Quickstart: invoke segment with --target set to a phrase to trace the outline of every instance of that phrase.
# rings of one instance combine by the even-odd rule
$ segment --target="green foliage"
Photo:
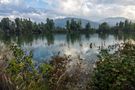
[[[19,35],[20,34],[31,34],[36,33],[34,34],[38,33],[36,34],[47,32],[51,32],[55,30],[56,30],[55,32],[59,31],[63,32],[64,31],[63,29],[65,28],[59,27],[55,27],[55,23],[54,23],[53,19],[49,19],[49,18],[46,19],[46,23],[41,22],[41,23],[32,22],[30,19],[27,19],[17,18],[13,21],[12,21],[8,18],[3,18],[0,23],[0,29],[6,34],[11,34],[11,33]],[[82,23],[81,20],[77,20],[79,21],[72,19],[71,20],[67,20],[66,25],[67,26],[65,26],[68,31],[77,31],[85,29],[90,30],[91,28],[90,23],[87,23],[85,28],[82,27]]]
[[[132,22],[128,20],[125,20],[125,22],[122,22],[122,21],[116,24],[116,26],[112,27],[112,30],[115,30],[115,32],[134,32],[135,30],[135,23]]]
[[[5,31],[2,32],[9,33],[10,31],[11,23],[12,21],[8,19],[10,18],[3,18],[1,21],[1,29]]]
[[[54,27],[54,23],[52,19],[47,18],[46,20],[47,24],[46,22],[46,28],[48,31],[52,31],[53,30],[55,26]]]
[[[123,21],[125,22],[119,21],[121,22],[116,23],[116,25],[111,27],[105,22],[100,25],[99,24],[98,32],[103,33],[111,33],[109,32],[113,33],[111,32],[115,33],[126,32],[127,33],[134,32],[135,30],[135,23],[132,22],[128,20]]]
[[[70,26],[71,30],[76,30],[76,26],[77,28],[76,24],[77,25],[75,20],[73,19],[71,19],[71,21]]]
[[[128,43],[123,45],[123,49],[121,49],[117,52],[113,54],[109,54],[106,50],[102,51],[100,57],[99,56],[100,60],[99,62],[97,62],[96,67],[94,71],[93,83],[94,87],[95,90],[134,90],[135,88],[135,45]]]
[[[25,52],[15,45],[13,45],[12,44],[11,49],[13,53],[14,58],[10,61],[9,60],[9,64],[6,70],[6,73],[10,76],[11,82],[12,82],[14,87],[18,90],[46,90],[47,88],[47,86],[46,86],[44,78],[43,78],[52,68],[51,66],[47,64],[41,64],[43,65],[39,66],[39,69],[36,69],[35,66],[36,66],[32,59],[32,53],[28,54],[25,53]]]
[[[67,20],[66,25],[66,29],[70,31],[70,24],[69,20]]]
[[[82,23],[80,19],[77,24],[77,28],[78,30],[82,30]]]
[[[81,20],[77,21],[76,21],[73,19],[69,20],[71,21],[67,20],[66,25],[66,29],[70,31],[72,30],[73,31],[81,30],[82,28],[82,24]]]
[[[43,23],[43,22],[36,24],[38,23],[33,22],[29,19],[16,18],[14,21],[12,21],[8,18],[3,18],[0,23],[0,27],[3,31],[3,32],[7,34],[8,32],[8,34],[11,33],[15,33],[19,34],[23,33],[26,34],[31,33],[29,34],[34,33],[39,33],[47,31],[45,32],[47,32],[52,30],[56,28],[55,27],[54,23],[52,19],[47,18],[46,23]]]
[[[57,32],[57,31],[61,32],[64,32],[64,29],[66,32],[65,28],[66,29],[70,32],[71,31],[79,31],[84,30],[88,31],[89,30],[94,30],[91,27],[90,23],[89,22],[84,26],[86,27],[82,27],[82,22],[83,21],[79,20],[78,21],[74,19],[68,20],[67,21],[65,26],[66,28],[59,27],[55,27],[55,23],[54,23],[53,19],[49,19],[49,18],[46,19],[46,23],[40,22],[42,23],[37,23],[30,20],[30,18],[28,19],[17,18],[13,21],[12,21],[8,18],[3,18],[0,23],[0,30],[6,34],[12,34],[10,33],[17,34],[33,34],[33,33],[37,34],[49,32],[54,32],[52,31]],[[121,21],[116,24],[116,26],[114,26],[110,27],[107,22],[102,23],[97,30],[97,32],[103,33],[116,32],[114,33],[121,32],[134,32],[135,30],[135,23],[132,22],[128,20],[124,20],[126,21],[124,22]],[[94,31],[96,29],[95,27]]]
[[[40,67],[39,66],[41,73],[42,71],[43,76],[47,76],[48,72],[49,74],[52,69],[53,71],[53,67],[48,64],[41,64]]]
[[[105,33],[110,31],[110,29],[109,25],[105,22],[100,25],[99,26],[99,32],[101,32]]]
[[[91,30],[91,26],[89,22],[88,22],[85,27],[86,30]]]

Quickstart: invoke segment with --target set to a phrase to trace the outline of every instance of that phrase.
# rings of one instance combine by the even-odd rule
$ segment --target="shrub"
[[[99,57],[99,61],[96,64],[96,68],[94,70],[93,82],[94,88],[96,90],[135,90],[135,45],[130,43],[125,43],[127,44],[124,44],[122,48],[124,49],[119,49],[116,53],[112,54],[109,54],[107,50],[105,50],[101,51],[101,53]]]
[[[51,66],[46,64],[41,64],[43,65],[39,66],[41,68],[36,69],[35,66],[36,66],[32,59],[32,54],[31,52],[28,54],[19,47],[15,45],[12,45],[11,48],[12,54],[13,52],[13,57],[12,59],[8,61],[8,65],[6,69],[5,68],[6,77],[9,76],[10,83],[12,83],[12,85],[15,89],[16,90],[47,90],[47,87],[45,83],[45,79],[43,78],[46,72],[47,73],[50,69],[51,71]]]

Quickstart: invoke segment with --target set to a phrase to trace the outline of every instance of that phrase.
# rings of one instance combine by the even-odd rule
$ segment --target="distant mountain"
[[[124,17],[109,17],[111,18],[106,18],[99,21],[99,23],[107,22],[110,26],[115,26],[116,24],[117,23],[121,21],[124,22],[126,20],[130,20]]]
[[[86,27],[84,26],[89,22],[90,23],[92,28],[98,28],[99,24],[99,23],[91,21],[85,19],[77,18],[63,18],[59,19],[56,19],[54,20],[55,26],[62,27],[64,28],[66,25],[66,21],[68,20],[75,19],[73,20],[77,21],[81,20],[82,24],[82,27]]]

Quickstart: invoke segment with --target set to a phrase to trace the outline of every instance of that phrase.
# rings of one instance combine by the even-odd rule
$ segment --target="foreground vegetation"
[[[130,41],[130,42],[122,44],[120,48],[115,53],[111,54],[110,55],[109,50],[102,50],[99,56],[99,60],[95,63],[95,66],[92,72],[88,69],[86,70],[85,68],[82,60],[78,58],[73,60],[69,57],[65,56],[61,57],[53,57],[51,61],[47,64],[47,63],[38,64],[32,60],[32,53],[23,50],[17,46],[16,45],[12,45],[5,51],[8,53],[3,53],[2,50],[0,51],[2,52],[0,58],[0,88],[2,90],[69,90],[73,90],[78,88],[81,90],[115,90],[113,89],[120,90],[135,90],[135,45],[134,41]],[[89,67],[88,65],[87,68]]]
[[[94,71],[93,81],[94,89],[97,90],[135,90],[135,44],[134,44],[131,42],[124,44],[117,52],[113,54],[109,54],[107,50],[102,51],[100,56],[100,60],[97,62],[96,67]]]
[[[2,56],[3,57],[1,60],[0,65],[1,69],[0,70],[0,89],[3,90],[57,90],[70,89],[74,88],[72,86],[76,87],[74,86],[76,85],[75,82],[77,81],[80,75],[79,73],[80,67],[79,62],[77,59],[77,63],[73,64],[74,63],[70,64],[68,63],[72,61],[69,56],[68,58],[67,56],[59,57],[60,56],[53,57],[49,64],[45,63],[40,64],[36,64],[32,58],[32,54],[31,52],[27,53],[29,52],[23,50],[19,47],[15,45],[11,45],[13,46],[10,46],[10,50],[6,50],[8,53],[9,51],[11,55],[10,59],[7,59],[7,56]],[[66,84],[69,82],[72,82],[68,85]],[[71,73],[70,70],[73,72],[75,72],[76,73]],[[72,65],[72,64],[75,66],[74,68]],[[74,69],[74,70],[71,69],[75,68]],[[0,54],[2,55],[2,53]],[[75,78],[74,76],[75,74]],[[79,72],[76,72],[77,71]],[[78,75],[78,78],[77,77]]]
[[[27,54],[22,50],[18,47],[13,45],[13,46],[10,47],[11,49],[10,53],[12,53],[12,58],[10,60],[6,60],[6,57],[3,57],[3,61],[0,63],[6,64],[4,68],[5,69],[1,69],[1,75],[0,75],[2,83],[1,81],[0,84],[0,89],[3,90],[44,90],[42,89],[47,90],[47,86],[44,84],[42,84],[46,82],[45,81],[43,78],[46,72],[47,73],[53,68],[50,65],[46,64],[39,65],[36,69],[36,63],[34,63],[32,59],[32,55],[31,53]]]

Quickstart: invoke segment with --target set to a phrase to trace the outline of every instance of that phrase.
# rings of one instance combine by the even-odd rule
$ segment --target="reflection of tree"
[[[131,34],[127,33],[124,33],[123,35],[124,41],[129,40],[127,39],[131,39],[135,40],[135,36],[134,33],[129,33]]]
[[[40,40],[44,41],[45,39],[47,40],[47,44],[49,45],[54,44],[54,39],[55,41],[54,35],[51,33],[47,33],[49,34],[29,34],[23,35],[25,34],[21,35],[17,36],[18,35],[10,35],[12,34],[8,35],[0,34],[0,41],[3,43],[8,45],[9,44],[13,42],[17,43],[19,46],[28,45],[32,46],[30,45],[32,45],[34,40],[36,40],[34,41]],[[81,36],[82,34],[77,32],[75,33],[76,32],[72,33],[74,32],[66,34],[66,38],[68,45],[73,44],[76,42],[81,42]],[[130,33],[131,34],[127,33],[122,33],[118,34],[111,34],[112,35],[115,37],[115,40],[122,40],[124,41],[128,39],[134,39],[135,41],[135,35]],[[98,37],[104,40],[107,39],[110,34],[103,34],[99,34]],[[91,34],[85,34],[85,39],[88,39],[89,41],[90,37],[92,37]]]
[[[98,34],[98,37],[102,39],[103,40],[107,39],[109,35],[110,34]]]
[[[1,34],[0,35],[0,41],[1,41],[5,44],[11,43],[11,37],[9,35],[3,34],[5,35]]]
[[[78,42],[81,41],[81,35],[78,33],[68,33],[67,36],[67,40],[68,44],[72,43],[73,45],[77,40]]]
[[[70,43],[70,36],[68,32],[66,39],[67,39],[68,46]]]
[[[21,35],[17,36],[19,35],[6,35],[0,34],[0,42],[1,40],[4,44],[8,44],[13,42],[19,45],[20,46],[24,44],[30,44],[31,45],[34,39],[35,40],[40,39],[46,37],[42,35],[35,35],[31,34]]]
[[[36,37],[34,35],[30,34],[26,35],[22,35],[16,36],[16,43],[20,46],[25,43],[26,44],[30,44],[31,45],[33,41],[33,39],[34,41]],[[38,37],[38,36],[37,35],[37,37]]]
[[[115,40],[123,40],[124,39],[124,35],[121,33],[122,34],[119,33],[117,34],[113,34],[113,35],[115,38]]]
[[[129,39],[131,39],[135,40],[135,35],[132,33],[120,33],[116,34],[113,34],[116,40],[123,40],[124,42]]]
[[[86,32],[85,37],[88,41],[90,39],[90,35],[91,34],[87,33]]]
[[[54,35],[51,33],[49,33],[45,35],[48,45],[54,44]]]

